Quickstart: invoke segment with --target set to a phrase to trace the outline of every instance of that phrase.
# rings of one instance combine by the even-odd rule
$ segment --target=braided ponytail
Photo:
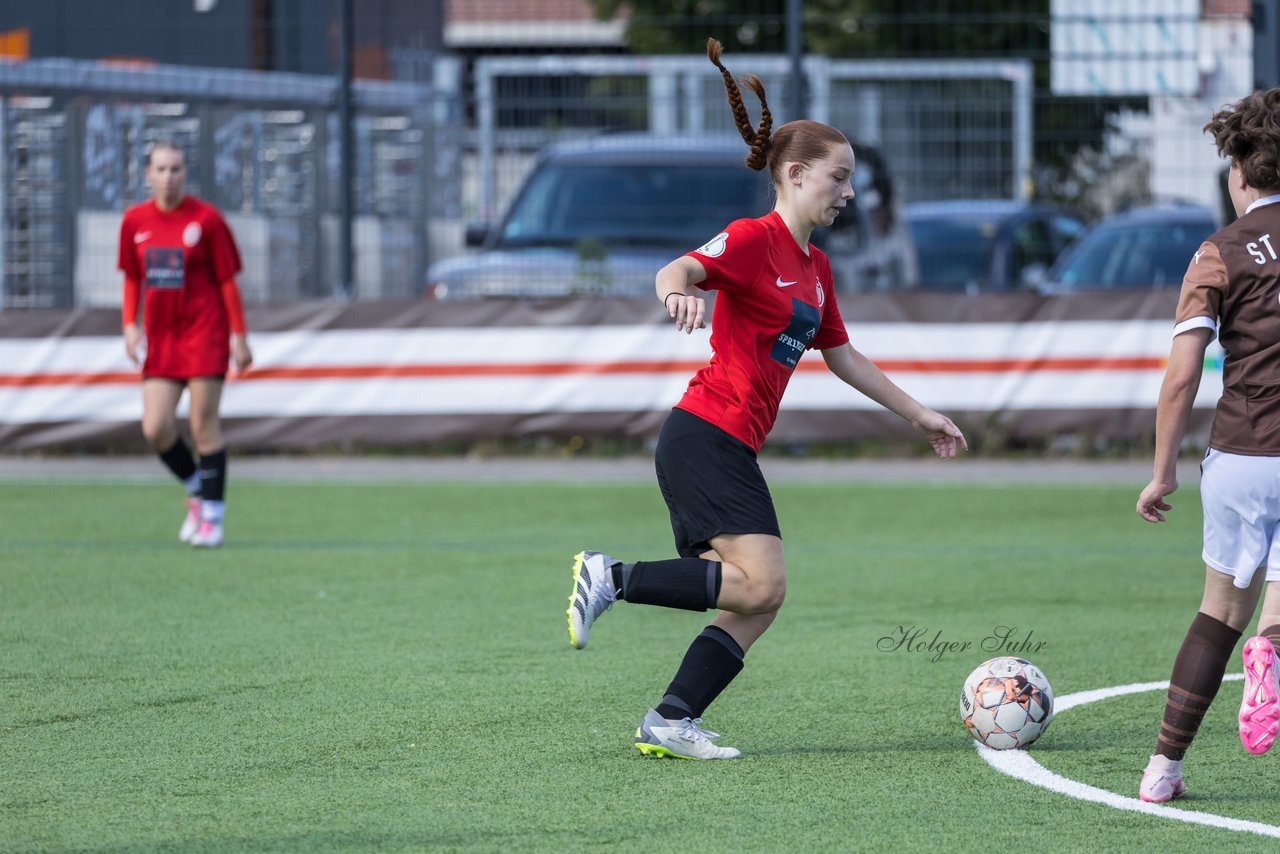
[[[767,104],[762,81],[754,74],[745,77],[742,82],[755,93],[761,104],[761,118],[758,128],[753,128],[737,82],[721,61],[722,44],[714,38],[708,38],[706,47],[708,58],[721,72],[735,124],[743,140],[751,149],[746,159],[746,165],[756,171],[762,171],[768,164],[771,142],[772,116]]]

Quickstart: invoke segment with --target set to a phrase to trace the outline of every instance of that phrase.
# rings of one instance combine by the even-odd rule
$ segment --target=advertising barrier
[[[252,309],[248,315],[256,366],[244,377],[228,377],[222,409],[229,444],[250,449],[298,449],[334,444],[388,445],[451,442],[540,435],[653,437],[690,378],[710,358],[709,332],[678,333],[656,301],[596,298],[539,301],[310,303]],[[1031,295],[847,294],[841,305],[853,342],[911,395],[951,416],[974,438],[990,430],[1014,440],[1077,432],[1132,442],[1154,431],[1154,409],[1170,344],[1176,290],[1063,297]],[[0,451],[103,446],[140,440],[141,376],[124,356],[118,312],[108,310],[0,312]],[[887,438],[901,428],[891,416],[829,374],[819,353],[807,353],[792,378],[771,441],[784,442]],[[1203,433],[1221,388],[1220,351],[1207,359],[1194,426]]]

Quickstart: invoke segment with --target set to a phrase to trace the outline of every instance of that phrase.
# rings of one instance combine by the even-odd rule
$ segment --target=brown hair
[[[164,150],[169,150],[174,151],[182,155],[184,167],[186,163],[186,157],[184,149],[171,140],[159,140],[151,145],[147,151],[146,162],[147,168],[152,165],[153,156],[157,151]]]
[[[761,104],[761,119],[758,127],[752,127],[737,81],[721,62],[722,46],[718,39],[708,38],[706,48],[709,59],[721,72],[736,126],[741,136],[750,148],[745,163],[751,169],[761,172],[767,165],[775,184],[781,184],[780,166],[786,162],[796,162],[807,165],[826,156],[833,147],[849,144],[848,139],[838,130],[826,124],[804,119],[788,122],[772,134],[772,116],[768,106],[762,81],[754,74],[743,77],[741,82],[755,93]]]
[[[1213,135],[1219,154],[1237,162],[1245,180],[1250,187],[1260,190],[1280,190],[1280,88],[1256,91],[1237,102],[1220,109],[1202,129]]]

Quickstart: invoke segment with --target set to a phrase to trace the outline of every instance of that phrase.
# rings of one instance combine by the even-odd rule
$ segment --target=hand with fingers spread
[[[701,329],[706,327],[705,317],[706,309],[705,299],[678,292],[668,294],[663,303],[667,308],[669,316],[676,320],[677,331],[683,331],[690,335],[695,329]]]
[[[927,410],[913,421],[914,426],[925,434],[935,453],[942,458],[956,458],[958,450],[968,450],[967,442],[961,430],[948,418],[932,410]]]
[[[1145,520],[1154,523],[1165,522],[1166,518],[1161,511],[1168,512],[1173,506],[1164,499],[1178,489],[1177,481],[1166,481],[1159,479],[1154,479],[1142,490],[1136,506],[1137,513]]]

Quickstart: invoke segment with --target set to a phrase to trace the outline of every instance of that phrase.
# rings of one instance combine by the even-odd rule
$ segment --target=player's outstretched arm
[[[849,344],[821,350],[829,370],[851,387],[908,421],[924,434],[939,457],[954,458],[958,451],[967,449],[967,441],[957,426],[948,418],[918,402],[894,383],[873,363]]]
[[[1209,328],[1197,328],[1175,336],[1160,393],[1156,417],[1156,445],[1152,481],[1142,490],[1136,505],[1136,513],[1147,521],[1155,523],[1166,521],[1163,512],[1174,507],[1164,499],[1178,488],[1176,462],[1202,376],[1204,356],[1213,333]]]

